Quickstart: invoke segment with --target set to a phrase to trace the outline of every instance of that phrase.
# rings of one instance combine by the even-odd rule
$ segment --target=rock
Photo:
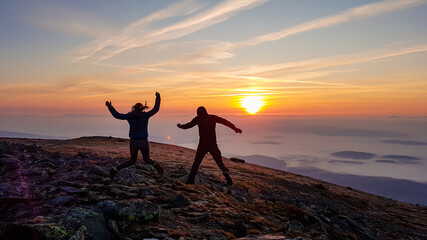
[[[77,207],[69,210],[66,215],[61,216],[59,223],[69,229],[73,230],[73,235],[69,238],[75,240],[79,239],[84,240],[84,239],[103,240],[116,240],[115,236],[108,230],[108,226],[105,221],[103,214],[86,208]]]
[[[160,207],[158,205],[148,202],[122,202],[124,203],[119,203],[118,205],[119,211],[118,209],[119,216],[122,220],[129,221],[142,222],[151,220],[159,216],[160,211]]]
[[[155,191],[153,189],[149,188],[143,188],[138,191],[138,196],[141,197],[145,197],[150,196],[155,194]]]
[[[136,198],[137,196],[138,195],[129,191],[124,190],[116,188],[112,188],[106,193],[110,196],[115,197],[122,199],[127,199]]]
[[[20,163],[19,159],[14,157],[8,158],[3,157],[3,158],[0,159],[0,173],[7,173],[12,172],[20,168]]]
[[[4,182],[2,183],[0,183],[0,198],[9,197],[10,195],[10,190],[12,189],[12,185],[10,183]]]
[[[203,211],[201,212],[183,212],[182,215],[185,216],[193,218],[191,219],[198,222],[200,222],[199,221],[208,219],[212,218],[212,215],[210,211]]]
[[[49,207],[45,205],[43,206],[38,206],[33,208],[31,214],[34,216],[45,216],[51,212]]]
[[[44,235],[45,238],[42,239],[49,239],[55,240],[66,239],[67,235],[69,235],[69,234],[66,228],[65,229],[62,225],[55,223],[43,223],[39,224],[27,224],[23,226],[25,226]]]
[[[53,159],[57,159],[62,157],[61,153],[59,152],[52,152],[51,154],[50,152],[49,158]]]
[[[321,240],[328,240],[328,236],[324,234],[320,235],[318,238]]]
[[[11,226],[7,226],[5,230],[0,232],[0,239],[3,240],[21,240],[25,239],[38,240],[46,240],[46,237],[43,232],[40,231],[31,227],[32,226],[14,225],[9,225]]]
[[[83,192],[81,191],[83,190],[79,189],[73,187],[65,186],[66,187],[62,187],[61,186],[60,191],[64,192],[68,194],[77,194]]]
[[[234,228],[236,232],[235,236],[238,237],[243,237],[247,235],[247,225],[241,220],[239,220],[234,223]]]
[[[9,143],[5,141],[0,141],[0,157],[4,157],[3,156],[6,152],[9,147]]]
[[[144,170],[150,172],[154,172],[156,171],[154,167],[152,166],[154,165],[148,164],[135,164],[135,168],[138,169]]]
[[[89,152],[78,152],[77,156],[76,157],[83,159],[87,159],[91,157],[92,154]]]
[[[56,169],[57,167],[56,165],[50,162],[46,161],[47,162],[43,162],[37,165],[39,166],[37,167],[46,168]]]
[[[172,178],[176,178],[187,177],[189,173],[187,169],[180,165],[174,167],[168,171],[170,175]]]
[[[125,237],[134,226],[139,223],[144,223],[158,217],[160,212],[160,208],[158,205],[148,202],[140,202],[126,201],[119,202],[107,201],[103,201],[97,204],[102,211],[105,221],[108,225],[111,231],[121,238],[125,238]],[[137,234],[133,237],[139,236],[141,235]]]
[[[108,177],[108,173],[107,170],[106,170],[99,166],[95,165],[96,166],[92,166],[89,170],[89,174],[92,174],[104,177]]]
[[[140,175],[129,169],[124,169],[120,171],[119,171],[116,176],[115,178],[119,183],[127,185],[135,183],[140,182],[142,178]]]
[[[28,153],[35,153],[42,150],[41,147],[40,147],[36,145],[38,144],[34,143],[31,145],[25,145],[24,147],[24,151]]]
[[[296,232],[303,232],[304,230],[304,225],[300,222],[296,220],[292,220],[286,225],[285,230],[285,232],[283,233],[290,235],[294,234]]]
[[[70,186],[76,188],[81,188],[85,186],[81,183],[68,181],[58,180],[59,181],[54,181],[50,184],[52,185],[61,186]]]
[[[34,168],[29,170],[27,169],[23,170],[21,174],[31,179],[37,184],[41,184],[47,182],[49,179],[50,178],[48,173],[42,169],[38,168]]]
[[[185,207],[191,204],[187,197],[183,194],[179,194],[175,196],[170,198],[166,201],[167,203],[161,206],[168,207],[172,207],[170,208],[177,207],[181,207],[179,208]]]
[[[363,239],[370,239],[375,240],[377,239],[376,234],[372,232],[365,227],[361,224],[353,220],[346,216],[342,215],[337,215],[339,216],[335,216],[338,218],[338,222],[337,220],[336,223],[341,229],[352,232],[355,232],[357,235],[362,236]]]
[[[237,239],[248,240],[293,240],[284,236],[270,235],[259,235],[252,237],[239,238]]]
[[[118,207],[116,203],[112,201],[107,200],[98,203],[97,206],[102,212],[105,218],[108,219],[117,219],[119,218]]]
[[[58,206],[68,206],[72,205],[72,203],[76,201],[75,197],[71,196],[61,196],[54,198],[51,202],[53,205]]]
[[[28,218],[30,214],[31,210],[28,210],[24,208],[20,207],[21,208],[17,208],[15,212],[15,209],[12,210],[14,210],[13,213],[13,218],[16,219]]]
[[[227,240],[227,237],[224,235],[218,232],[214,232],[210,234],[209,239],[214,240]]]
[[[245,163],[245,160],[237,158],[230,158],[230,161],[241,163]]]
[[[247,189],[241,188],[235,188],[231,189],[226,189],[229,190],[230,190],[231,195],[237,200],[241,202],[253,202],[254,198],[255,198],[255,194],[251,192]]]
[[[89,174],[88,176],[87,174],[87,179],[93,182],[101,182],[103,179],[103,177],[98,175],[93,174]]]

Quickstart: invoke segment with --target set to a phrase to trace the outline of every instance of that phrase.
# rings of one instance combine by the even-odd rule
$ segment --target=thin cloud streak
[[[33,4],[30,9],[23,11],[28,11],[23,18],[32,25],[48,29],[73,35],[95,38],[103,36],[110,36],[116,29],[108,25],[96,17],[92,14],[88,13],[81,9],[75,9],[64,4],[59,3],[59,1],[48,3],[41,1],[36,4]]]
[[[237,47],[245,47],[257,45],[266,42],[276,41],[299,33],[305,32],[322,28],[329,27],[350,21],[375,16],[386,13],[426,3],[426,0],[387,0],[381,2],[369,4],[353,8],[337,14],[321,18],[319,18],[309,22],[303,23],[293,27],[284,29],[276,32],[270,33],[245,41],[239,42],[234,45]]]
[[[185,57],[187,59],[181,59],[174,61],[168,61],[168,65],[172,63],[182,63],[182,61],[201,64],[208,63],[214,63],[221,59],[233,57],[231,51],[236,48],[248,47],[257,45],[266,42],[276,41],[290,36],[309,31],[324,28],[359,19],[371,17],[390,12],[404,9],[410,7],[426,3],[426,0],[387,0],[385,1],[356,7],[337,14],[321,18],[292,27],[284,29],[280,31],[266,34],[244,41],[233,43],[228,43],[224,42],[211,46],[203,52],[195,53]]]
[[[333,15],[320,18],[275,32],[266,34],[247,40],[233,43],[231,42],[222,42],[214,43],[203,48],[202,50],[185,55],[185,56],[174,59],[151,64],[142,64],[137,66],[135,70],[154,67],[169,66],[187,64],[210,64],[217,63],[221,60],[230,58],[234,56],[232,50],[234,49],[254,46],[266,42],[277,41],[290,36],[309,31],[334,26],[343,23],[364,18],[372,17],[391,12],[396,11],[426,3],[426,0],[387,0],[381,2],[369,4],[349,9],[340,13]],[[192,45],[199,45],[197,42]]]
[[[139,47],[146,46],[156,43],[168,40],[176,39],[203,29],[227,20],[235,14],[243,10],[247,10],[259,6],[268,0],[241,0],[237,1],[231,0],[219,4],[205,11],[167,27],[152,31],[147,31],[145,26],[150,22],[175,16],[177,12],[186,15],[194,12],[200,8],[199,6],[189,10],[191,1],[187,1],[183,3],[175,4],[166,8],[166,10],[162,10],[138,21],[131,24],[114,38],[101,41],[97,40],[93,43],[79,51],[75,59],[76,61],[90,59],[97,61],[105,60],[113,57],[127,50]]]
[[[310,60],[268,65],[250,66],[242,66],[229,71],[227,75],[250,75],[252,76],[258,74],[256,77],[261,77],[261,74],[269,75],[288,74],[302,72],[311,70],[328,68],[359,63],[363,63],[382,59],[391,57],[395,57],[414,53],[427,52],[427,44],[400,49],[393,49],[391,50],[385,49],[381,51],[374,51],[366,53],[358,54],[335,56],[326,58],[322,58]]]
[[[98,39],[93,42],[87,46],[83,48],[77,52],[77,60],[84,60],[89,58],[103,50],[108,47],[114,47],[118,48],[121,46],[132,45],[131,41],[134,41],[138,38],[143,37],[141,35],[148,31],[148,27],[150,23],[161,20],[173,17],[184,16],[195,12],[199,10],[203,7],[201,4],[195,4],[193,0],[185,0],[187,1],[178,2],[170,5],[165,8],[158,11],[136,21],[132,23],[126,27],[120,32],[116,36],[104,39]],[[119,54],[120,52],[116,53]]]

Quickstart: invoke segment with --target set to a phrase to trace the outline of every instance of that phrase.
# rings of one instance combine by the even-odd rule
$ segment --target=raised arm
[[[157,91],[156,94],[156,98],[154,107],[149,111],[147,113],[149,116],[150,117],[157,113],[159,111],[160,105],[161,100],[160,95]]]
[[[108,109],[113,116],[114,118],[122,120],[126,120],[128,116],[128,114],[124,114],[117,112],[113,106],[112,107],[111,100],[109,103],[108,101],[105,103],[108,108]]]
[[[236,127],[234,124],[227,120],[218,116],[216,116],[216,122],[219,123],[220,123],[232,129],[237,133],[242,133],[242,130]]]
[[[194,127],[196,124],[197,126],[198,120],[197,118],[199,117],[194,117],[196,118],[192,118],[194,119],[188,123],[181,125],[183,124],[177,124],[177,127],[182,129],[186,129]]]

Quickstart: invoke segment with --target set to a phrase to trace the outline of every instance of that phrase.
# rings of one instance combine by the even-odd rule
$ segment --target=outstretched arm
[[[156,94],[156,98],[154,107],[149,111],[147,113],[149,116],[150,117],[157,113],[159,111],[160,105],[161,100],[160,95],[157,91]]]
[[[216,116],[217,118],[216,117],[216,122],[220,123],[232,129],[237,133],[242,133],[242,130],[236,127],[234,124],[227,120],[223,118]]]
[[[113,116],[114,118],[122,120],[126,120],[128,115],[126,114],[118,113],[112,105],[110,100],[110,102],[106,101],[108,102],[105,103],[108,108],[108,109]]]
[[[197,121],[197,117],[194,117],[196,118],[192,118],[194,119],[188,123],[181,125],[183,124],[177,124],[177,127],[182,129],[186,129],[194,127],[196,124],[197,126],[198,119]]]

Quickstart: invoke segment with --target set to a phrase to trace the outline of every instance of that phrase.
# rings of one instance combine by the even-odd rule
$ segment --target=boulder
[[[286,225],[284,233],[288,235],[291,235],[295,233],[296,232],[303,232],[304,230],[304,226],[300,221],[294,220],[292,220]]]
[[[103,168],[99,166],[95,165],[96,166],[92,166],[89,170],[89,174],[92,174],[104,177],[108,177],[108,171]]]
[[[76,201],[76,198],[72,196],[61,196],[57,197],[52,200],[51,201],[52,204],[56,206],[68,206],[72,205],[72,203]]]
[[[120,171],[119,171],[116,176],[115,178],[119,183],[127,185],[139,182],[143,179],[142,178],[140,175],[129,169],[124,169]]]
[[[20,168],[20,162],[18,158],[12,157],[4,157],[0,158],[0,172],[3,173],[7,173],[12,172]]]
[[[190,200],[183,194],[179,194],[166,200],[166,204],[165,204],[161,206],[173,208],[175,207],[179,207],[180,208],[185,207],[191,204]]]

